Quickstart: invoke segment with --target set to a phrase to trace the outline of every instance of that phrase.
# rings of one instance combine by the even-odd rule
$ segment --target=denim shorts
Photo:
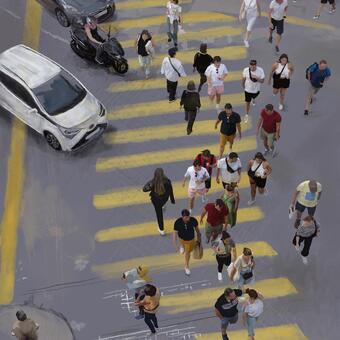
[[[225,329],[227,328],[229,324],[233,324],[237,323],[238,319],[238,314],[234,315],[236,316],[230,317],[223,317],[221,320],[221,328]]]
[[[255,326],[257,319],[256,317],[250,317],[248,314],[247,319],[247,324],[248,334],[249,338],[251,336],[255,336],[255,330],[254,332]]]

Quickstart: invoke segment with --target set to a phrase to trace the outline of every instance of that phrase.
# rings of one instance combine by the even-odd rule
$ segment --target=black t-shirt
[[[228,301],[227,300],[224,294],[222,294],[217,300],[215,304],[215,308],[218,310],[223,317],[227,317],[229,318],[233,317],[238,314],[238,310],[237,307],[238,303],[238,299],[236,297],[234,300]],[[234,289],[234,291],[237,297],[243,296],[242,295],[242,290],[238,289]]]
[[[239,114],[233,111],[231,115],[228,117],[225,111],[222,111],[218,116],[218,121],[222,121],[220,131],[222,134],[230,136],[230,135],[234,135],[236,132],[236,124],[240,123],[241,119]]]
[[[178,232],[178,236],[183,240],[188,241],[193,240],[195,237],[195,227],[199,226],[198,225],[198,222],[196,218],[192,217],[190,217],[190,219],[187,224],[185,224],[182,218],[178,218],[175,222],[174,226],[174,230]]]
[[[152,39],[150,38],[149,38],[145,40],[140,36],[138,40],[137,46],[138,48],[138,54],[144,57],[149,55],[147,51],[146,50],[146,44]]]

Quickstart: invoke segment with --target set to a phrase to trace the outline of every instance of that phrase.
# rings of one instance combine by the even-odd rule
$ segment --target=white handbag
[[[231,274],[234,269],[234,264],[233,262],[228,266],[227,271],[229,279],[231,279]],[[234,283],[238,281],[240,277],[240,274],[238,270],[236,270],[236,272],[232,281],[234,282]]]
[[[156,56],[155,55],[155,50],[152,44],[151,39],[150,42],[149,40],[145,46],[145,48],[148,54],[152,57]]]

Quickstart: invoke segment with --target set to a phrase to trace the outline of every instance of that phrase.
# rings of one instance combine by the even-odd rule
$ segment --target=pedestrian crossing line
[[[217,299],[223,292],[224,288],[220,287],[216,287],[212,288],[206,288],[197,290],[193,290],[188,293],[182,293],[167,295],[163,295],[161,303],[163,312],[167,314],[175,314],[200,310],[213,307]],[[257,281],[250,287],[259,291],[266,299],[283,297],[299,293],[289,279],[284,277],[276,278]],[[225,279],[227,274],[224,275]]]
[[[159,235],[158,231],[156,227],[156,223],[154,219],[153,221],[144,222],[144,223],[113,227],[111,228],[100,230],[96,233],[95,238],[96,242],[110,242],[118,240],[123,240],[136,238],[141,237],[154,236]],[[252,207],[250,208],[243,208],[238,210],[237,217],[237,224],[256,221],[260,220],[264,218],[264,214],[262,210],[258,207]],[[175,219],[166,219],[164,222],[165,232],[169,233],[173,231],[173,225]],[[200,229],[204,229],[204,226],[200,224]],[[200,217],[196,216],[197,220]]]
[[[210,48],[208,53],[214,56],[218,55],[224,60],[237,60],[246,58],[247,54],[247,50],[245,46],[241,45],[237,45],[233,46],[229,46],[221,48]],[[192,64],[193,62],[194,55],[196,52],[196,50],[181,50],[176,54],[176,58],[177,58],[184,64]],[[164,58],[168,56],[168,54],[159,54],[154,58],[152,62],[152,66],[160,68],[162,64]],[[129,70],[136,70],[140,68],[140,65],[137,57],[129,60]]]
[[[137,129],[122,130],[115,132],[109,132],[104,135],[104,142],[107,144],[112,144],[116,145],[118,144],[135,143],[159,140],[167,140],[187,136],[186,128],[187,122],[181,122],[183,123],[148,127]],[[194,125],[194,136],[211,135],[219,136],[220,133],[218,129],[215,129],[215,124],[216,120],[204,120],[200,121],[196,121]],[[245,124],[242,120],[241,127],[243,132],[244,132],[252,128],[250,123]]]
[[[128,0],[124,1],[116,2],[116,9],[120,11],[125,10],[135,10],[148,8],[153,7],[165,7],[164,3],[158,0],[131,0],[127,1]],[[181,0],[181,5],[184,4],[188,4],[192,3],[192,0]]]
[[[241,27],[225,26],[220,26],[218,27],[214,27],[206,29],[203,29],[199,31],[186,31],[180,35],[180,42],[193,41],[198,41],[203,42],[209,39],[216,39],[231,36],[237,36],[242,34],[243,30]],[[157,44],[163,43],[166,44],[168,38],[167,34],[160,33],[160,34],[155,33],[151,32],[153,38]],[[135,46],[136,38],[134,39],[125,40],[121,41],[123,48],[131,48]]]
[[[181,112],[184,110],[179,108],[179,103],[178,101],[170,103],[166,100],[161,100],[159,101],[145,102],[134,104],[126,105],[119,107],[113,111],[108,114],[108,120],[121,120],[125,119],[145,117],[156,116],[166,114],[171,114]],[[244,92],[238,93],[223,95],[221,99],[221,107],[223,107],[225,103],[231,103],[234,107],[242,105],[244,102]],[[203,110],[209,110],[213,111],[215,116],[216,112],[216,108],[212,106],[209,97],[205,96],[206,97],[201,97],[201,103]],[[164,81],[164,87],[165,85],[165,79]],[[187,78],[190,80],[190,77]]]
[[[96,163],[96,172],[106,172],[121,169],[139,168],[143,166],[149,166],[159,164],[165,164],[183,161],[192,161],[195,156],[205,149],[208,149],[214,153],[214,150],[218,151],[218,144],[216,140],[215,144],[198,145],[194,147],[167,149],[159,151],[150,151],[148,152],[121,156],[117,156],[105,158],[99,158]],[[257,149],[257,139],[253,136],[248,137],[244,137],[240,140],[236,141],[233,147],[233,151],[237,152],[241,152],[253,150]]]
[[[255,331],[257,339],[264,340],[309,340],[304,334],[297,324],[285,324],[276,326],[256,328]],[[241,331],[228,331],[228,336],[230,340],[242,340],[247,339],[247,331],[243,330]],[[213,340],[220,339],[221,333],[215,332],[217,333],[212,333],[202,334],[195,336],[195,339],[204,340]]]
[[[157,26],[166,25],[166,16],[164,12],[164,15],[138,18],[131,19],[121,20],[100,24],[100,27],[106,30],[108,30],[110,26],[115,29],[120,31],[124,30],[140,28],[145,30],[145,27]],[[217,22],[231,22],[236,20],[236,16],[227,15],[222,13],[205,11],[193,12],[185,13],[185,22],[191,25],[191,24]]]
[[[160,255],[160,254],[152,256],[134,258],[126,260],[92,266],[92,272],[105,279],[120,278],[123,272],[124,272],[128,269],[133,268],[139,265],[144,265],[149,267],[153,273],[162,271],[167,272],[183,270],[184,266],[184,255],[175,252]],[[236,244],[237,253],[241,254],[244,247],[252,249],[255,257],[273,257],[278,255],[277,253],[270,244],[264,241],[255,241],[253,242],[248,242]],[[191,268],[200,267],[211,264],[216,263],[215,256],[212,255],[213,251],[209,249],[205,249],[202,260],[192,260],[190,264]],[[221,287],[219,290],[219,294],[221,294]]]
[[[164,88],[167,81],[163,78],[154,78],[152,79],[145,79],[137,80],[112,83],[108,88],[107,91],[112,92],[126,92],[146,90]],[[178,83],[179,86],[187,86],[188,78],[189,78],[195,82],[196,86],[198,86],[200,80],[200,76],[196,73],[197,74],[192,74],[185,78],[181,77]],[[225,82],[241,81],[242,77],[242,69],[237,71],[233,71],[229,72],[227,78],[226,76]]]

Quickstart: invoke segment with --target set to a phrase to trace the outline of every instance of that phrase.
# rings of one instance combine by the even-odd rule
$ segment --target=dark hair
[[[229,233],[226,231],[222,231],[221,238],[221,240],[223,240],[227,239],[231,237]]]
[[[261,152],[257,152],[255,155],[254,159],[256,159],[257,158],[263,160],[261,161],[266,161],[266,160],[262,153]]]
[[[215,204],[222,208],[225,207],[225,204],[222,199],[216,199]]]
[[[178,4],[178,0],[174,0],[172,1],[176,4]]]
[[[265,109],[269,111],[273,111],[274,109],[273,105],[271,104],[267,104],[266,106],[265,104]]]
[[[181,216],[183,217],[187,217],[190,216],[190,211],[187,209],[183,209],[181,212]]]
[[[211,155],[210,150],[206,149],[202,151],[202,155],[205,157],[211,157]]]
[[[287,63],[289,63],[289,59],[287,54],[281,54],[278,60],[281,64],[281,60],[285,58],[286,60],[287,58]]]
[[[156,168],[154,174],[154,176],[152,180],[152,184],[154,192],[161,196],[162,195],[165,193],[165,183],[167,179],[162,168]]]
[[[319,64],[327,64],[327,61],[325,59],[321,59],[323,60],[320,60]]]
[[[308,222],[310,222],[314,220],[313,216],[307,215],[303,218],[303,221]]]
[[[176,55],[177,51],[177,50],[174,46],[172,49],[171,47],[168,51],[168,53],[170,57],[174,57]]]
[[[147,284],[145,285],[143,290],[144,290],[145,295],[150,296],[155,296],[156,292],[157,292],[157,288],[154,286],[150,284]]]
[[[245,292],[249,295],[250,298],[256,299],[258,298],[258,294],[256,290],[247,288]]]
[[[196,90],[195,89],[195,85],[194,81],[190,80],[189,82],[188,80],[187,86],[187,90],[192,91]]]
[[[221,57],[219,56],[214,56],[213,58],[213,62],[221,62]]]
[[[235,188],[233,185],[229,184],[226,186],[226,190],[230,192],[234,192]]]
[[[238,154],[236,152],[232,152],[230,153],[229,153],[228,157],[231,158],[238,158]]]
[[[140,34],[141,37],[143,34],[147,35],[150,40],[152,38],[150,32],[147,30],[146,29],[142,30],[142,32]]]
[[[252,256],[252,252],[250,248],[244,247],[243,251],[243,255],[248,256]]]
[[[193,166],[201,166],[201,164],[199,160],[197,158],[195,161],[194,159]]]
[[[230,103],[226,103],[225,105],[225,109],[227,109],[231,110],[232,108],[232,104]]]
[[[22,310],[19,310],[16,312],[16,316],[19,321],[24,321],[28,318],[27,317],[26,313]]]
[[[207,53],[207,44],[205,43],[201,43],[200,46],[200,52],[203,53]]]
[[[227,287],[224,291],[224,295],[228,296],[235,291],[233,289],[228,287],[228,289]]]
[[[256,65],[257,64],[257,60],[253,59],[251,60],[250,60],[249,64],[252,65],[252,64]]]

